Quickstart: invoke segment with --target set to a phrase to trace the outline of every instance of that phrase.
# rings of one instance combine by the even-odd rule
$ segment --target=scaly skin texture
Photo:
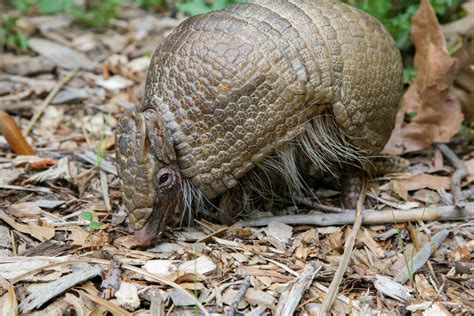
[[[207,199],[211,199],[237,186],[240,179],[274,152],[305,132],[305,123],[319,114],[329,111],[352,146],[368,155],[378,154],[390,136],[402,89],[402,67],[400,54],[389,34],[375,18],[348,5],[329,0],[293,1],[256,0],[187,19],[159,46],[153,56],[147,78],[145,99],[137,112],[159,117],[159,124],[167,131],[158,138],[173,147],[177,168],[182,179],[188,179]],[[152,178],[163,163],[141,164],[135,160],[143,158],[137,152],[136,135],[128,130],[137,130],[138,123],[130,123],[130,118],[123,118],[128,127],[119,128],[117,157],[123,183],[125,203],[129,209],[151,209],[156,196],[148,192],[156,191]],[[144,224],[149,214],[136,219]],[[119,146],[136,148],[122,150]],[[157,150],[151,143],[151,150]]]

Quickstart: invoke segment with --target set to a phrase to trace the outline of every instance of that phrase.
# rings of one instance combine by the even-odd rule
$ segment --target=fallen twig
[[[46,108],[48,106],[51,101],[66,83],[77,73],[77,69],[73,69],[64,77],[59,81],[43,102],[38,108],[23,133],[24,137],[28,136],[32,129],[35,124],[41,116]]]
[[[461,189],[461,180],[469,175],[469,173],[467,169],[463,163],[451,149],[445,144],[437,143],[436,146],[442,153],[451,163],[456,169],[456,170],[452,176],[451,187],[451,192],[453,196],[454,205],[460,208],[464,208],[466,206]]]
[[[420,208],[409,210],[387,210],[383,211],[373,210],[367,210],[362,213],[362,224],[369,225],[414,222],[422,220],[427,221],[444,221],[466,219],[474,217],[474,203],[467,203],[464,209],[459,209],[454,206],[446,206],[427,208]],[[355,220],[356,216],[354,212],[350,213],[338,214],[295,215],[266,217],[235,223],[233,228],[248,226],[267,226],[270,222],[275,221],[287,224],[298,225],[335,226],[340,225],[353,224]]]
[[[294,200],[301,204],[315,209],[333,213],[345,213],[349,212],[354,211],[354,210],[335,207],[322,204],[315,201],[313,201],[308,198],[306,198],[294,197]]]
[[[244,297],[247,291],[251,284],[250,283],[250,277],[246,276],[243,281],[234,301],[229,307],[225,314],[227,316],[231,316],[235,315],[237,310],[238,306]]]
[[[350,259],[354,246],[357,234],[362,224],[362,211],[367,191],[367,179],[362,179],[361,189],[359,197],[357,203],[356,213],[356,217],[353,225],[352,230],[345,243],[344,248],[344,252],[339,265],[337,269],[328,291],[321,307],[320,314],[325,316],[327,312],[329,312],[337,295],[338,289],[343,277],[349,263]]]

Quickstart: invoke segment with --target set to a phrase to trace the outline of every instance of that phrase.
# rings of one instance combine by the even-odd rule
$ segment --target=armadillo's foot
[[[219,202],[219,218],[222,223],[227,225],[231,225],[238,220],[240,215],[250,212],[251,208],[249,195],[243,190],[239,188],[235,188],[228,191],[221,196]]]
[[[354,173],[347,174],[342,177],[341,186],[341,200],[343,208],[348,209],[356,209],[359,196],[361,192],[360,192],[362,185],[363,178],[367,176],[363,172],[357,171],[352,172]]]

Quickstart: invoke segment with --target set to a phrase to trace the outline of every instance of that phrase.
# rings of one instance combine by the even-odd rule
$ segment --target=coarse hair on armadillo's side
[[[196,213],[204,209],[206,199],[202,192],[198,189],[187,179],[183,179],[181,182],[182,206],[183,211],[180,221],[181,227],[185,221],[188,220],[188,226],[190,225],[193,218],[197,215]]]
[[[366,159],[361,151],[352,146],[342,130],[337,124],[334,117],[331,113],[324,113],[304,123],[305,127],[305,132],[290,141],[283,147],[247,173],[244,177],[239,179],[239,187],[245,194],[247,199],[251,202],[261,199],[279,201],[283,194],[287,199],[312,195],[311,189],[305,181],[302,172],[302,161],[308,161],[313,164],[316,169],[324,173],[330,174],[337,180],[338,174],[334,169],[340,169],[345,163],[360,168]],[[211,202],[207,200],[203,193],[187,179],[182,179],[182,205],[184,210],[181,223],[194,217],[198,211],[203,211],[207,207],[217,208]]]
[[[283,147],[254,168],[245,176],[241,180],[243,189],[251,196],[256,194],[267,199],[274,199],[276,191],[285,194],[288,199],[297,196],[312,195],[311,189],[305,181],[302,173],[305,161],[312,163],[314,168],[323,173],[330,174],[337,182],[339,174],[334,170],[339,169],[344,165],[352,165],[357,168],[362,167],[362,162],[366,160],[362,152],[350,144],[342,129],[337,124],[334,117],[331,113],[324,113],[304,123],[305,127],[305,132],[290,141]]]
[[[351,165],[356,168],[361,168],[367,159],[362,151],[351,144],[347,135],[338,125],[333,114],[329,113],[324,113],[305,123],[305,131],[302,135],[298,136],[296,143],[300,146],[303,152],[319,170],[330,174],[337,178],[337,174],[333,170],[340,168],[344,165]]]

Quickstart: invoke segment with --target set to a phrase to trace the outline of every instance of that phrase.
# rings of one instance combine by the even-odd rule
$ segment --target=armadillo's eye
[[[170,176],[170,174],[166,173],[168,174],[164,174],[160,177],[159,182],[160,185],[165,183],[169,180]]]
[[[174,178],[172,169],[167,168],[163,168],[159,170],[156,178],[157,178],[158,189],[159,188],[164,188],[170,186],[173,182],[173,178]]]

